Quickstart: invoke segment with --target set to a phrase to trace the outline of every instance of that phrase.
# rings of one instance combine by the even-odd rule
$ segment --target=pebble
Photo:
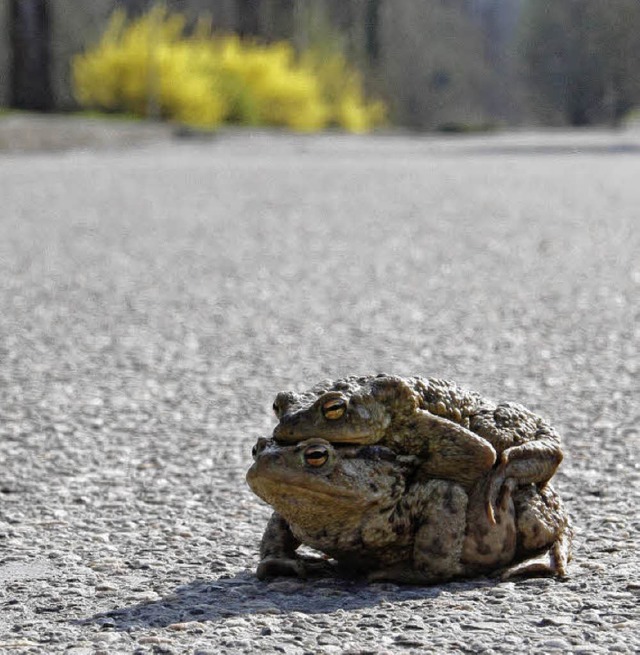
[[[120,640],[121,636],[117,633],[107,631],[109,632],[102,632],[94,637],[93,640],[96,643],[114,643]]]
[[[118,586],[114,584],[105,582],[103,582],[96,585],[95,588],[96,591],[109,592],[113,592],[118,590]]]
[[[541,646],[543,650],[558,650],[566,652],[571,649],[571,644],[565,640],[561,639],[552,639],[541,642],[540,646]]]
[[[161,645],[169,645],[172,643],[169,639],[154,635],[147,636],[142,636],[137,639],[138,643],[142,644]]]
[[[546,616],[541,619],[538,625],[543,626],[556,626],[569,625],[574,621],[573,617],[567,616],[558,615],[556,616]]]
[[[5,649],[9,652],[14,649],[21,648],[27,648],[36,647],[39,645],[37,641],[33,641],[26,639],[16,639],[14,640],[0,640],[0,649]]]
[[[184,622],[182,623],[177,623],[169,624],[167,627],[168,630],[177,631],[185,631],[191,628],[195,627],[196,623],[194,622]]]

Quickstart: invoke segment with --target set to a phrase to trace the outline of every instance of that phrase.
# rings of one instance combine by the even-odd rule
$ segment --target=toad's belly
[[[371,533],[371,530],[359,529],[345,530],[344,528],[327,526],[316,529],[302,529],[294,525],[290,525],[293,534],[301,543],[325,554],[332,558],[357,570],[369,570],[402,562],[411,562],[413,555],[413,536],[398,535],[388,530]]]

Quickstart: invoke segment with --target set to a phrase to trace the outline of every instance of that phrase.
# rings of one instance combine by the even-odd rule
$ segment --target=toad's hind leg
[[[414,492],[421,497],[418,525],[414,544],[413,567],[427,577],[444,579],[458,576],[465,573],[465,568],[461,561],[466,529],[468,496],[460,485],[442,480],[434,480],[416,485]]]
[[[408,584],[430,584],[457,577],[466,573],[466,569],[461,560],[466,527],[467,494],[461,486],[455,483],[443,480],[431,480],[427,482],[416,482],[404,496],[403,500],[394,517],[398,528],[402,527],[407,521],[415,527],[416,532],[410,559],[379,568],[371,572],[368,577],[369,581],[391,581]]]
[[[494,570],[510,564],[515,558],[517,547],[517,538],[516,521],[513,494],[518,485],[514,480],[510,479],[505,482],[499,496],[494,515],[491,520],[487,515],[484,500],[486,493],[486,488],[490,481],[488,477],[484,477],[471,491],[469,495],[469,507],[467,513],[467,532],[463,552],[463,561],[478,572]]]
[[[568,516],[558,496],[549,484],[541,490],[534,485],[529,485],[517,489],[514,495],[517,519],[518,555],[521,561],[508,569],[502,574],[503,578],[531,575],[551,575],[561,577],[566,576],[567,565],[571,558],[572,532]]]

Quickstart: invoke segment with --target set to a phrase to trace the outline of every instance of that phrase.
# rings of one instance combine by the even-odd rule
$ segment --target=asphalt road
[[[638,456],[640,413],[640,135],[636,133],[559,133],[456,138],[366,137],[227,134],[208,142],[158,143],[138,149],[0,155],[0,653],[302,653],[517,652],[631,653],[640,651],[640,476]],[[270,510],[247,489],[244,478],[254,440],[272,429],[271,403],[277,390],[304,388],[324,377],[380,372],[448,377],[497,399],[519,401],[549,418],[562,432],[567,456],[555,480],[576,524],[575,554],[568,581],[537,579],[503,583],[482,579],[425,587],[363,584],[338,580],[257,582],[257,547]]]

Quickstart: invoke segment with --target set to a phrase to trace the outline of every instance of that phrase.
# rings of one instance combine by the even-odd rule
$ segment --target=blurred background
[[[202,128],[215,128],[222,124],[276,125],[308,132],[335,126],[358,133],[388,124],[419,130],[470,131],[521,125],[578,126],[600,124],[616,126],[629,119],[640,102],[640,0],[619,0],[331,0],[95,0],[86,3],[63,0],[0,0],[0,108],[52,112],[91,111],[166,119]]]

